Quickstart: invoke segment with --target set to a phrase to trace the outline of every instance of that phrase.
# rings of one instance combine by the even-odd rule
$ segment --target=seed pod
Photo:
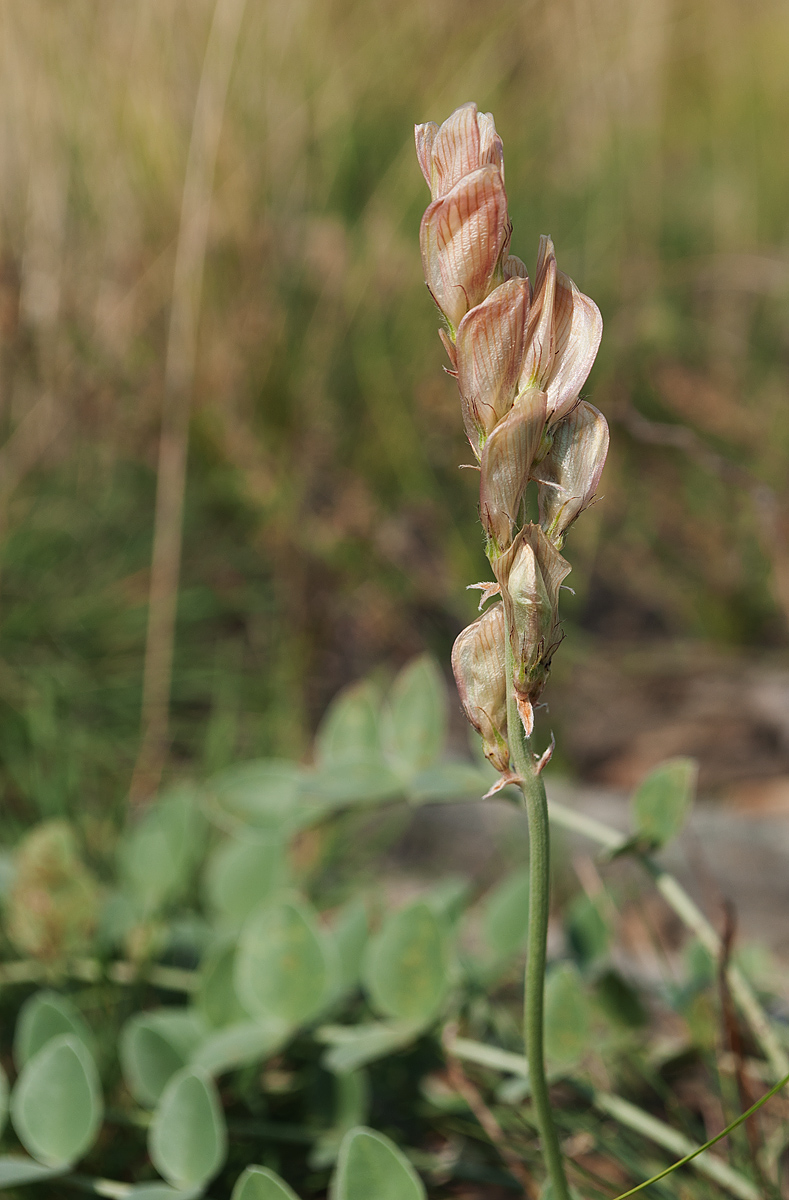
[[[480,515],[487,535],[499,554],[511,544],[513,527],[517,519],[520,502],[528,480],[534,457],[541,440],[546,416],[546,393],[532,389],[518,396],[506,417],[497,424],[484,446],[481,454]]]
[[[455,642],[452,653],[452,665],[462,705],[469,721],[482,736],[484,753],[497,770],[506,772],[509,762],[509,752],[507,742],[507,710],[505,648],[505,623],[503,605],[496,603],[471,625],[462,631]]]
[[[606,458],[609,444],[608,426],[604,416],[588,402],[581,402],[555,427],[550,451],[532,472],[532,477],[539,482],[539,511],[541,527],[549,539],[560,549],[566,530],[594,498]]]
[[[444,196],[434,201],[425,211],[420,228],[420,239],[424,276],[435,301],[447,320],[453,341],[460,321],[470,309],[482,302],[492,289],[497,274],[501,278],[500,260],[510,235],[506,199],[502,177],[497,166],[487,165],[467,174]]]
[[[443,197],[466,175],[482,166],[490,164],[497,166],[503,175],[503,147],[491,113],[479,114],[475,103],[467,103],[457,108],[440,127],[433,122],[415,126],[415,137],[418,160],[434,201]]]
[[[476,457],[480,458],[482,445],[514,403],[523,354],[530,301],[528,280],[514,278],[497,287],[484,301],[465,315],[458,328],[456,346],[457,375],[462,404],[464,425]]]

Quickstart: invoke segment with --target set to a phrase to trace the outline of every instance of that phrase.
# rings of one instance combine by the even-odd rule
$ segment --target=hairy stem
[[[524,1040],[535,1116],[541,1139],[546,1168],[553,1191],[552,1200],[570,1200],[561,1151],[550,1104],[544,1057],[544,994],[550,894],[550,847],[547,799],[541,775],[536,772],[534,759],[520,719],[514,695],[512,652],[508,636],[506,642],[506,666],[508,710],[508,738],[512,765],[520,778],[529,831],[530,875],[530,897],[524,1001]]]

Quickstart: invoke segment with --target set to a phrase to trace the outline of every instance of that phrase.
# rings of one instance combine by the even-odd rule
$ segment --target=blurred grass
[[[568,543],[574,571],[567,618],[592,639],[685,636],[753,646],[785,643],[788,565],[789,158],[784,154],[789,105],[789,11],[777,0],[638,0],[470,3],[466,0],[273,0],[248,6],[225,115],[211,216],[192,432],[173,700],[173,762],[222,764],[237,754],[297,753],[336,686],[382,662],[398,663],[427,644],[445,660],[453,637],[474,611],[465,583],[484,577],[472,476],[456,468],[466,458],[454,385],[442,376],[436,317],[421,281],[416,229],[427,195],[411,149],[413,122],[443,117],[469,97],[493,111],[505,142],[514,250],[532,264],[539,233],[552,233],[561,264],[602,307],[607,333],[588,391],[613,422],[612,452],[600,502]],[[164,348],[187,145],[212,6],[208,0],[138,0],[128,5],[30,0],[0,13],[0,529],[0,748],[7,812],[19,816],[103,807],[125,793],[136,747]],[[687,427],[717,460],[634,437],[631,409],[654,421]],[[746,473],[752,488],[735,486],[719,462]]]

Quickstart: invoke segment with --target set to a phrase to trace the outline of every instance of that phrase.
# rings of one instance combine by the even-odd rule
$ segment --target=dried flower
[[[510,761],[507,740],[507,700],[505,654],[505,623],[502,603],[496,603],[471,625],[462,631],[455,642],[452,653],[452,665],[462,705],[469,721],[482,736],[484,753],[497,770],[505,772]]]
[[[484,446],[481,459],[480,510],[483,525],[497,555],[511,544],[513,530],[518,518],[519,508],[536,452],[542,438],[546,417],[546,395],[537,389],[530,389],[520,395],[505,418],[497,424]]]
[[[587,508],[594,498],[608,451],[609,435],[607,423],[601,412],[587,402],[580,402],[554,429],[550,451],[533,471],[532,477],[539,482],[539,503],[540,525],[552,542],[560,548],[566,531],[579,514]]]
[[[524,729],[529,736],[533,728],[533,705],[539,697],[546,682],[554,652],[562,639],[558,611],[559,590],[563,581],[572,569],[538,525],[529,524],[523,527],[508,550],[491,563],[500,586],[513,657],[513,684]]]
[[[11,942],[22,952],[47,962],[86,950],[97,921],[101,894],[98,884],[79,856],[75,834],[68,822],[58,819],[41,823],[33,828],[20,844],[15,857],[15,875],[8,900],[6,915],[6,931]]]

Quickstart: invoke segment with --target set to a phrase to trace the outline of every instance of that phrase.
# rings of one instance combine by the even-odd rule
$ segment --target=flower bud
[[[552,656],[561,639],[558,615],[558,597],[561,584],[571,570],[570,566],[537,525],[529,524],[522,529],[510,548],[492,564],[500,585],[513,655],[513,681],[519,711],[526,733],[530,737],[533,727],[533,703],[539,698],[549,673]]]
[[[539,482],[539,504],[540,524],[547,537],[560,548],[564,534],[575,519],[593,500],[606,458],[609,444],[608,426],[604,417],[593,405],[582,401],[554,428],[551,450],[532,472],[532,477]]]
[[[534,457],[541,440],[546,416],[546,393],[532,389],[519,395],[506,417],[498,423],[484,445],[481,456],[480,515],[487,535],[499,553],[511,544],[513,527],[517,520],[520,503],[528,480]]]
[[[495,275],[501,272],[500,260],[510,235],[506,199],[502,177],[497,166],[486,165],[464,176],[447,194],[431,203],[425,211],[420,228],[420,242],[425,279],[436,303],[446,317],[453,340],[460,322],[469,310],[482,302],[493,288]]]
[[[440,127],[433,122],[415,126],[415,138],[418,159],[433,200],[442,198],[466,175],[485,165],[496,165],[503,176],[503,147],[491,113],[479,114],[475,103],[468,103],[459,107]]]
[[[469,721],[482,736],[484,753],[497,770],[506,772],[509,762],[509,753],[507,741],[507,710],[505,648],[505,623],[503,606],[498,602],[483,613],[482,617],[461,632],[455,642],[452,653],[452,665],[462,705]]]
[[[469,440],[479,460],[483,443],[513,405],[521,367],[530,301],[528,280],[514,278],[497,287],[484,301],[465,315],[458,328],[456,346],[457,379],[461,395],[464,423]]]

